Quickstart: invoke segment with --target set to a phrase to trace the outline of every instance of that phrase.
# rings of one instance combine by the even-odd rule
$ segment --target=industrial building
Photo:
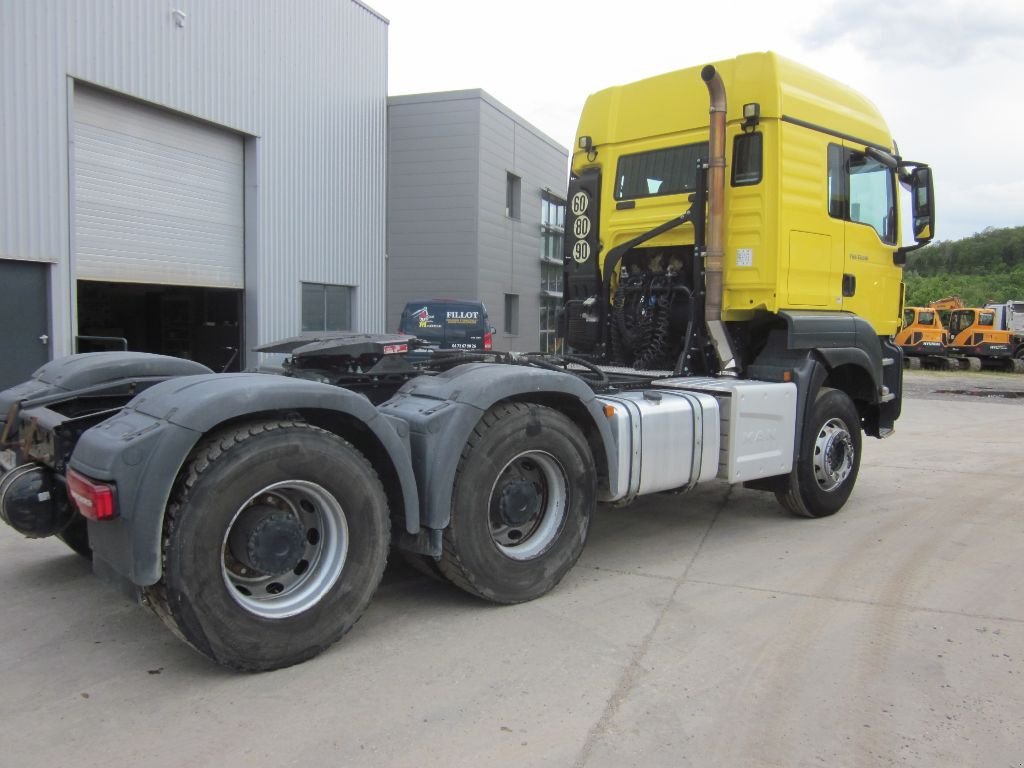
[[[388,330],[397,329],[402,308],[409,300],[435,298],[476,299],[484,301],[494,333],[494,349],[522,351],[554,351],[556,309],[561,296],[563,271],[562,250],[568,151],[481,89],[391,97],[388,101]]]
[[[304,331],[385,329],[385,174],[388,21],[357,0],[87,0],[55,0],[51,2],[4,2],[0,43],[0,388],[22,380],[44,361],[80,350],[124,347],[190,357],[220,370],[257,362],[247,350],[263,342]]]

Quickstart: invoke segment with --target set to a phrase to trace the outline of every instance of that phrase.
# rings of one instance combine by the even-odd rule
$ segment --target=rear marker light
[[[492,335],[489,331],[485,331],[484,336],[484,349],[488,351],[492,349]]]
[[[69,470],[66,476],[68,495],[81,514],[88,519],[98,521],[108,520],[116,517],[116,510],[114,502],[114,490],[112,486],[88,479],[74,470]]]

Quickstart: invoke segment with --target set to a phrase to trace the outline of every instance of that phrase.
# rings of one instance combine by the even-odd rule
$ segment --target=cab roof
[[[761,120],[786,118],[822,127],[886,149],[892,149],[892,139],[882,115],[873,103],[851,88],[802,65],[771,52],[759,52],[711,63],[721,74],[726,89],[728,122],[741,122],[744,103],[759,103]],[[670,134],[708,126],[709,102],[707,90],[700,74],[704,64],[605,89],[590,96],[585,104],[579,124],[575,154],[584,154],[578,148],[579,136],[591,136],[594,145],[617,144],[664,134]]]

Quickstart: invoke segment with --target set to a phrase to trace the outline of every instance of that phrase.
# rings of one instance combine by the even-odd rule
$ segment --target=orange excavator
[[[990,308],[961,308],[951,310],[947,325],[949,336],[947,351],[951,359],[963,359],[966,370],[979,371],[984,368],[1004,370],[1024,374],[1024,360],[1013,357],[1014,343],[1012,331],[998,328],[994,310]]]
[[[938,308],[931,307],[905,307],[902,328],[894,338],[894,343],[903,349],[905,366],[915,371],[923,366],[959,369],[958,361],[949,359],[946,346],[947,336],[946,330],[942,323]]]

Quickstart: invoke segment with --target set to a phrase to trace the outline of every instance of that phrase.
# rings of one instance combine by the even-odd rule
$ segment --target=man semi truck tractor
[[[474,595],[503,604],[532,600],[551,590],[574,565],[584,546],[596,503],[626,503],[641,494],[685,490],[716,478],[774,492],[785,508],[804,517],[826,517],[845,505],[859,473],[862,433],[881,438],[891,433],[901,404],[901,352],[891,341],[901,312],[900,183],[911,189],[913,230],[919,243],[932,236],[931,171],[900,157],[881,117],[869,101],[830,79],[770,53],[748,55],[599,92],[588,100],[581,118],[568,196],[563,356],[444,351],[406,356],[414,338],[339,334],[287,339],[258,349],[287,355],[282,374],[216,374],[190,361],[125,351],[76,355],[45,364],[29,381],[0,393],[0,517],[27,537],[57,536],[92,560],[93,571],[138,596],[183,640],[218,663],[241,670],[273,669],[306,660],[341,637],[357,621],[379,583],[389,551],[395,548]]]

